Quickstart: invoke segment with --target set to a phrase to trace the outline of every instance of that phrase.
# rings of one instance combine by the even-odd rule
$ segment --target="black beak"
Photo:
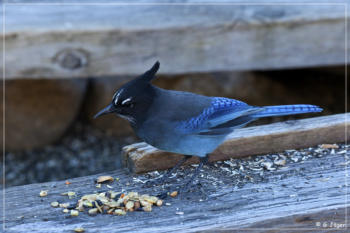
[[[97,113],[94,117],[94,119],[95,119],[100,116],[115,112],[116,110],[116,109],[113,104],[111,104],[109,105]]]

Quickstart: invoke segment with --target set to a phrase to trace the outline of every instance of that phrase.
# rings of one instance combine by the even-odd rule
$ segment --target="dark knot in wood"
[[[87,57],[87,52],[80,49],[66,49],[57,53],[55,57],[54,56],[54,61],[58,63],[62,68],[73,70],[81,68],[87,65],[88,60]]]

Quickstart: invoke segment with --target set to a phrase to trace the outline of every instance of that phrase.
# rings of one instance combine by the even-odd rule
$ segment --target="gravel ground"
[[[114,170],[121,167],[120,154],[123,146],[135,142],[136,138],[125,138],[121,139],[108,136],[92,127],[82,123],[77,123],[60,141],[53,145],[45,147],[41,149],[15,153],[5,153],[5,165],[6,187],[42,182],[60,180],[99,173]],[[2,173],[3,162],[1,160],[1,175]]]

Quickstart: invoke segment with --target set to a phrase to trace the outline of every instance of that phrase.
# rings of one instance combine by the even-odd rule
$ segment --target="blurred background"
[[[243,5],[233,1],[216,4],[200,4],[195,1],[161,1],[161,5],[139,0],[129,4],[120,4],[116,1],[97,4],[87,1],[83,4],[65,1],[54,4],[43,1],[35,5],[33,1],[12,1],[4,4],[1,20],[5,42],[0,46],[3,53],[0,70],[6,77],[0,88],[2,98],[0,120],[5,139],[1,138],[1,145],[5,152],[5,165],[6,186],[66,179],[113,170],[121,167],[120,154],[123,146],[138,141],[127,122],[114,116],[107,116],[94,120],[93,115],[110,102],[114,93],[121,85],[150,68],[157,59],[161,62],[161,68],[154,84],[163,88],[188,91],[211,96],[221,96],[239,99],[253,105],[312,104],[321,106],[324,110],[320,115],[344,113],[346,109],[346,57],[349,53],[346,43],[346,31],[345,4],[335,4],[331,1],[320,1],[326,4],[305,4],[301,1],[296,1],[292,4],[264,4],[264,0],[257,4]],[[280,121],[317,116],[310,114],[262,120],[253,124],[264,124]]]

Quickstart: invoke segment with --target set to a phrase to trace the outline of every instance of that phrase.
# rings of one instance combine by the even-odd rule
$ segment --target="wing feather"
[[[243,102],[237,100],[225,98],[218,97],[214,97],[212,101],[211,106],[203,110],[202,113],[188,120],[181,122],[179,128],[184,132],[190,134],[197,134],[203,136],[207,136],[224,135],[230,133],[233,129],[242,127],[246,124],[255,119],[249,115],[251,115],[264,110],[263,108],[250,106]]]

